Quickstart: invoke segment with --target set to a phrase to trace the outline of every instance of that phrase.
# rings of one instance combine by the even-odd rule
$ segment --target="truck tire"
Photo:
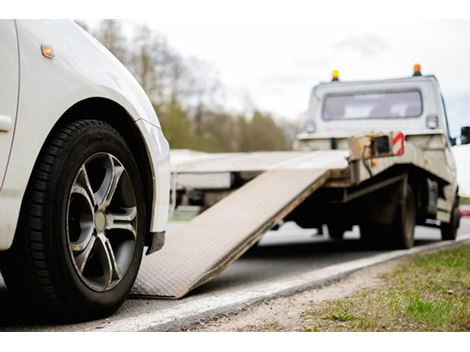
[[[404,192],[404,196],[401,203],[397,206],[393,223],[389,226],[389,244],[394,249],[410,249],[414,244],[414,235],[416,223],[416,205],[412,189],[410,185],[406,183]]]
[[[345,231],[344,226],[336,224],[332,224],[330,223],[331,224],[327,224],[328,234],[331,239],[340,240],[342,240],[344,236]]]
[[[414,233],[416,221],[416,207],[413,192],[410,185],[406,185],[405,193],[401,204],[397,205],[394,218],[392,224],[366,224],[360,225],[360,229],[361,241],[368,247],[376,249],[383,249],[387,248],[394,249],[408,249],[412,247],[414,243]]]
[[[81,120],[69,124],[52,133],[44,145],[34,168],[23,202],[19,221],[12,248],[2,255],[0,263],[5,282],[13,297],[39,317],[47,320],[74,321],[99,318],[112,314],[122,303],[133,285],[141,262],[146,230],[146,209],[143,186],[135,160],[123,137],[108,124],[95,120]]]
[[[457,236],[458,229],[460,226],[460,214],[458,204],[458,198],[456,197],[451,213],[451,218],[449,223],[441,223],[440,229],[441,231],[441,239],[444,241],[451,241],[456,240]]]

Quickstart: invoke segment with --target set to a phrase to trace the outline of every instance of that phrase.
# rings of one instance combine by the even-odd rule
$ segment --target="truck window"
[[[339,120],[362,119],[375,119],[419,117],[422,113],[423,109],[421,93],[418,91],[407,91],[405,92],[379,92],[363,93],[341,94],[327,95],[324,100],[322,116],[324,120]]]

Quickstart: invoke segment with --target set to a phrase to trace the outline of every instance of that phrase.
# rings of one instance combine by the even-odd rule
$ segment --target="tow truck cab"
[[[432,75],[422,76],[418,70],[412,77],[372,81],[341,82],[338,78],[334,78],[331,82],[321,83],[313,88],[308,111],[308,120],[307,131],[299,135],[299,139],[307,139],[312,135],[316,136],[327,135],[354,135],[365,133],[388,130],[400,130],[407,134],[420,134],[437,133],[447,135],[450,140],[450,135],[445,104],[437,78]]]

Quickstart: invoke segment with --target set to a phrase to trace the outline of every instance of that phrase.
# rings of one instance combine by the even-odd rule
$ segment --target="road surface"
[[[110,318],[81,324],[57,325],[32,321],[10,297],[0,277],[0,330],[41,331],[84,331],[102,329],[106,329],[114,323],[147,314],[154,312],[184,310],[185,307],[215,295],[234,294],[241,291],[247,291],[253,286],[285,278],[286,280],[310,271],[352,261],[358,259],[372,257],[383,252],[377,251],[365,250],[361,247],[357,230],[347,233],[344,241],[331,241],[325,236],[317,236],[315,230],[304,230],[291,223],[287,223],[277,231],[269,232],[261,241],[259,246],[242,257],[217,278],[211,282],[197,289],[182,300],[165,300],[134,298],[128,299],[120,310]],[[437,229],[418,227],[416,235],[416,247],[440,242],[440,235]],[[459,233],[465,234],[470,233],[470,219],[463,219]],[[170,228],[169,235],[183,224],[179,223],[172,223]]]

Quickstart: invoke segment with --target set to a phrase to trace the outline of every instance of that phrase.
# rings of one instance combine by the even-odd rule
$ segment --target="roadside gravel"
[[[217,317],[209,321],[201,322],[190,327],[187,331],[304,331],[303,316],[306,307],[310,307],[334,300],[347,297],[362,289],[376,287],[382,283],[381,276],[385,273],[392,271],[401,263],[405,262],[408,259],[401,259],[371,267],[355,272],[346,278],[340,281],[317,289],[313,289],[297,294],[291,296],[268,300],[248,308],[238,313]]]

